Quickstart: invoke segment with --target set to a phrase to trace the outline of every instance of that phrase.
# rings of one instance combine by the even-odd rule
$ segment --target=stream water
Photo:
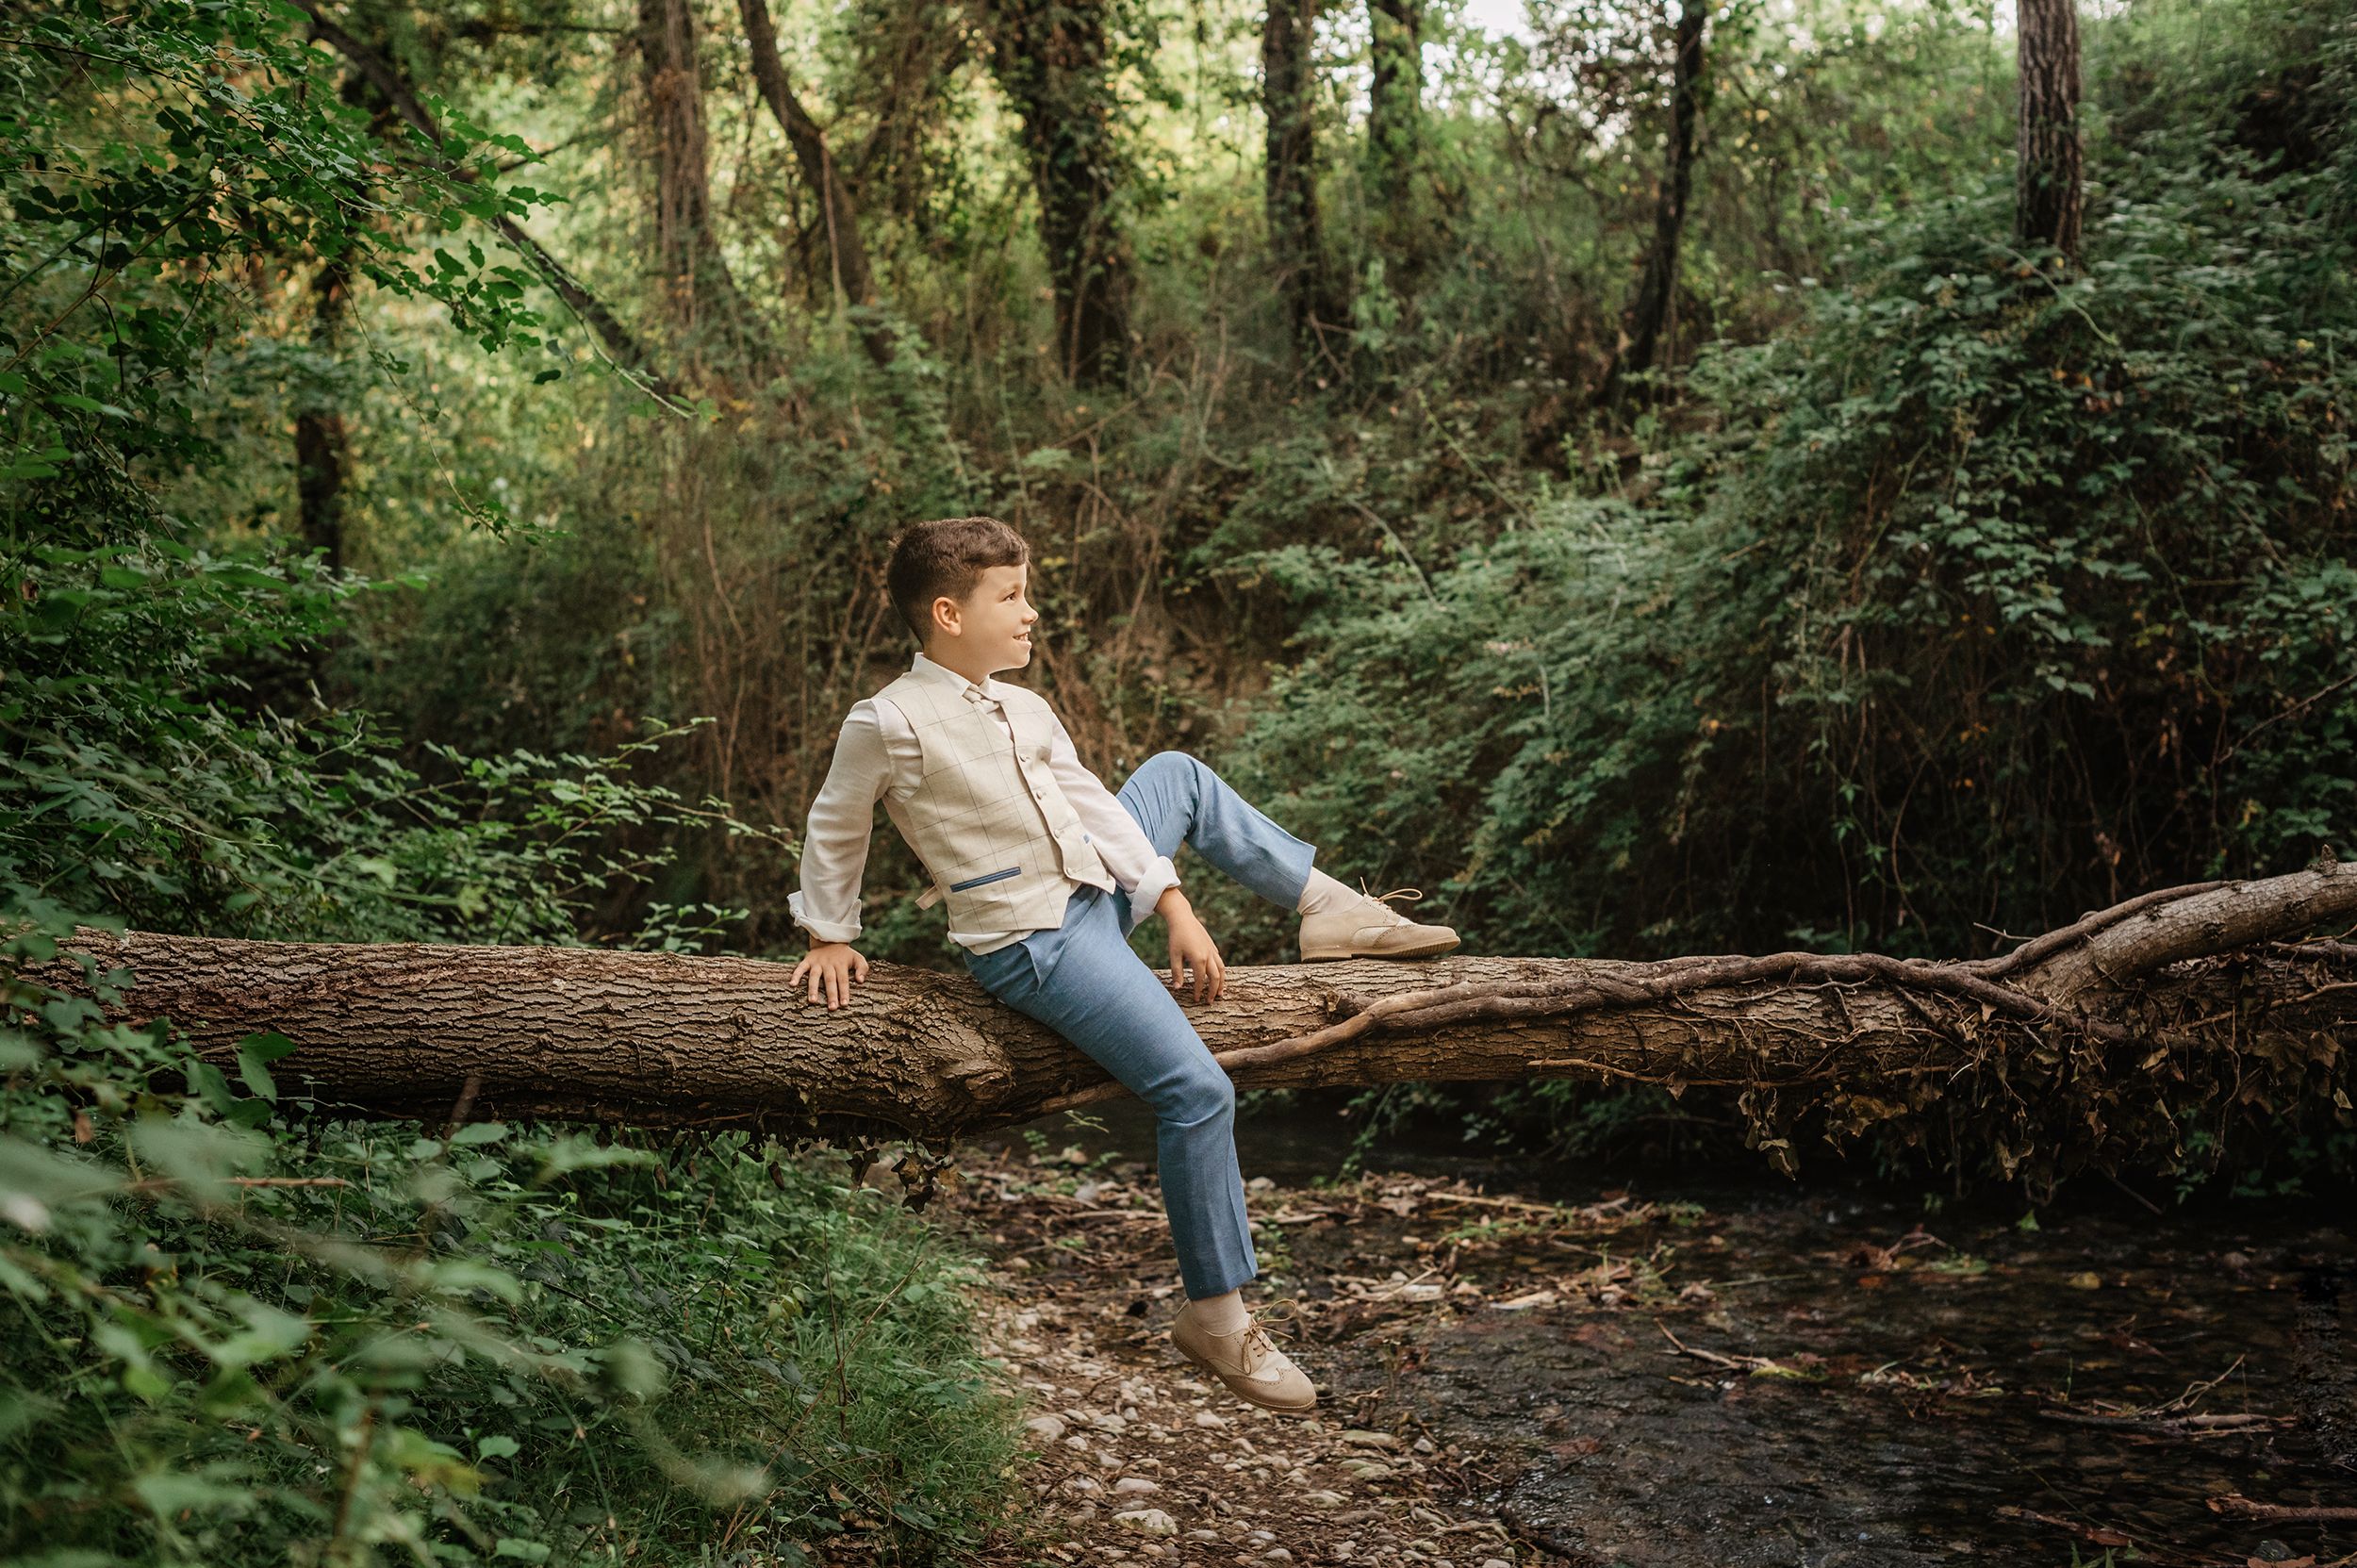
[[[2357,1282],[2357,1238],[2346,1202],[2208,1199],[2158,1215],[2112,1187],[2068,1189],[2025,1230],[2019,1192],[1929,1211],[1922,1189],[1887,1187],[1827,1168],[1790,1182],[1758,1166],[1665,1172],[1488,1161],[1430,1143],[1388,1143],[1368,1150],[1366,1167],[1480,1182],[1490,1194],[1591,1203],[1608,1187],[1701,1207],[1704,1217],[1681,1234],[1677,1281],[1702,1280],[1714,1299],[1668,1322],[1690,1350],[1773,1362],[1772,1374],[1679,1354],[1649,1314],[1571,1302],[1522,1311],[1481,1310],[1438,1319],[1397,1396],[1423,1428],[1476,1454],[1498,1483],[1468,1503],[1599,1564],[1882,1565],[1986,1559],[2010,1564],[2357,1562],[2357,1523],[2243,1518],[2210,1506],[2232,1495],[2282,1509],[2357,1508],[2357,1471],[2348,1463],[2349,1370],[2334,1339],[2338,1281]],[[1290,1114],[1239,1123],[1244,1170],[1292,1187],[1338,1172],[1348,1131],[1330,1116]],[[1051,1140],[1152,1164],[1151,1118],[1133,1105],[1108,1107],[1099,1127],[1040,1123]],[[2174,1414],[2256,1418],[2194,1429],[2097,1427],[2107,1411],[2163,1408],[2203,1382],[2214,1385]],[[1505,1254],[1482,1280],[1492,1303],[1512,1293],[1514,1270],[1565,1266],[1544,1253]],[[1306,1281],[1322,1262],[1306,1235],[1293,1248]]]

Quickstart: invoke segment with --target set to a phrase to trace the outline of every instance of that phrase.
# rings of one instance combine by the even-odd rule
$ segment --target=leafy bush
[[[1425,575],[1300,546],[1246,562],[1313,603],[1302,663],[1282,675],[1235,747],[1234,770],[1351,873],[1450,889],[1459,921],[1491,950],[1630,955],[1808,945],[1955,955],[1981,949],[1983,926],[2031,933],[2151,884],[2286,869],[2357,831],[2357,561],[2350,556],[2349,231],[2321,195],[2327,172],[2266,176],[2233,149],[2210,148],[2198,165],[2130,166],[2099,196],[2083,273],[2009,249],[2002,190],[1857,230],[1846,286],[1821,290],[1804,333],[1712,355],[1697,381],[1724,413],[1716,427],[1664,446],[1644,496],[1542,501],[1537,528],[1507,534]]]
[[[13,1301],[0,1342],[0,1552],[15,1562],[367,1562],[387,1549],[423,1560],[702,1560],[712,1543],[799,1561],[803,1546],[848,1529],[873,1531],[923,1557],[972,1545],[989,1526],[1014,1454],[1009,1408],[969,1338],[971,1269],[916,1221],[799,1165],[723,1140],[684,1160],[565,1132],[470,1124],[444,1133],[323,1121],[312,1108],[282,1101],[270,1066],[292,1048],[270,1035],[247,1041],[235,1080],[185,1056],[167,1030],[102,1026],[91,1002],[59,998],[20,972],[8,982],[0,1115],[0,1282]],[[27,932],[8,947],[14,964],[46,958],[58,933]]]

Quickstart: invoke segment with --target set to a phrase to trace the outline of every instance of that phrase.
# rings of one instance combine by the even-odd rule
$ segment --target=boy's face
[[[1039,615],[1027,602],[1028,566],[987,568],[972,593],[964,601],[935,600],[934,635],[927,650],[929,656],[972,679],[1027,667],[1031,657],[1030,631]]]

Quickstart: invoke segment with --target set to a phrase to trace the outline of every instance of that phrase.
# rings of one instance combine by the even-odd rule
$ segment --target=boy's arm
[[[1096,775],[1082,763],[1059,719],[1051,740],[1050,767],[1062,792],[1090,836],[1109,872],[1130,898],[1133,926],[1159,912],[1163,892],[1178,885],[1180,878],[1170,859],[1158,853],[1141,827]]]
[[[854,707],[842,725],[828,776],[806,818],[800,865],[800,889],[788,900],[791,916],[812,937],[812,952],[797,966],[788,983],[799,985],[808,977],[811,1000],[835,1008],[847,1002],[850,982],[866,978],[866,961],[848,947],[861,933],[859,890],[868,851],[874,806],[891,784],[892,762],[874,706],[865,701]]]

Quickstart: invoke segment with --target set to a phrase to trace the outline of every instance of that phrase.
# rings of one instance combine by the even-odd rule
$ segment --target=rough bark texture
[[[1702,0],[1683,0],[1675,31],[1672,129],[1651,246],[1624,335],[1624,343],[1607,377],[1606,402],[1618,403],[1628,377],[1650,371],[1668,330],[1678,280],[1683,227],[1691,191],[1694,147],[1700,117],[1706,63],[1704,35],[1708,8]]]
[[[2017,236],[2025,247],[2052,248],[2075,259],[2080,248],[2082,215],[2082,147],[2075,115],[2081,92],[2079,33],[2074,0],[2021,0],[2018,9],[2019,124],[2017,149]]]
[[[638,42],[644,62],[649,127],[654,155],[657,257],[675,321],[694,335],[706,358],[742,366],[766,362],[758,326],[720,252],[711,206],[708,157],[697,19],[691,0],[640,0]]]
[[[806,185],[817,204],[829,250],[832,291],[837,307],[875,305],[877,294],[856,205],[837,168],[824,132],[792,91],[778,47],[774,25],[766,0],[739,0],[741,17],[747,31],[752,73],[759,92],[791,143]],[[890,336],[871,326],[861,333],[863,346],[879,366],[889,362],[893,350]]]
[[[1423,149],[1421,28],[1423,0],[1369,0],[1370,73],[1366,170],[1369,204],[1376,210],[1387,246],[1407,272],[1416,271],[1421,252],[1415,182]]]
[[[1737,1091],[1756,1142],[1788,1164],[1795,1126],[1813,1115],[1837,1141],[1875,1128],[1909,1140],[1993,1148],[2004,1171],[2052,1174],[2182,1139],[2186,1117],[2254,1107],[2349,1120],[2347,1051],[2357,1011],[2357,970],[2344,943],[2257,951],[2268,939],[2357,920],[2357,867],[2321,866],[2290,877],[2151,894],[1992,961],[1935,965],[1865,955],[1690,958],[1650,964],[1477,957],[1235,969],[1221,1003],[1188,1010],[1202,1036],[1244,1087],[1357,1086],[1406,1080],[1508,1081],[1574,1078]],[[880,966],[842,1013],[813,1008],[786,985],[786,966],[750,960],[552,949],[289,945],[136,933],[122,941],[93,935],[93,956],[137,972],[128,1016],[170,1015],[208,1056],[227,1060],[247,1032],[276,1029],[299,1045],[278,1076],[328,1102],[371,1114],[439,1118],[465,1098],[476,1115],[582,1119],[859,1140],[907,1135],[934,1145],[1120,1092],[1092,1063],[1043,1028],[991,1000],[969,979]]]
[[[1105,0],[986,0],[992,33],[993,74],[1023,122],[1023,143],[1041,204],[1040,229],[1054,294],[1057,358],[1072,380],[1085,384],[1121,381],[1128,363],[1131,262],[1118,202],[1130,173],[1118,124],[1113,33]]]
[[[300,531],[306,547],[322,552],[329,569],[341,570],[343,564],[342,515],[348,451],[346,421],[324,386],[305,400],[295,420],[296,477]],[[333,360],[348,299],[350,270],[338,259],[322,265],[312,283],[314,310],[308,339],[313,355],[323,360]]]
[[[1268,0],[1262,39],[1263,99],[1266,123],[1265,157],[1265,206],[1271,254],[1277,287],[1287,305],[1296,353],[1307,352],[1325,300],[1324,249],[1316,184],[1311,53],[1316,0]]]

